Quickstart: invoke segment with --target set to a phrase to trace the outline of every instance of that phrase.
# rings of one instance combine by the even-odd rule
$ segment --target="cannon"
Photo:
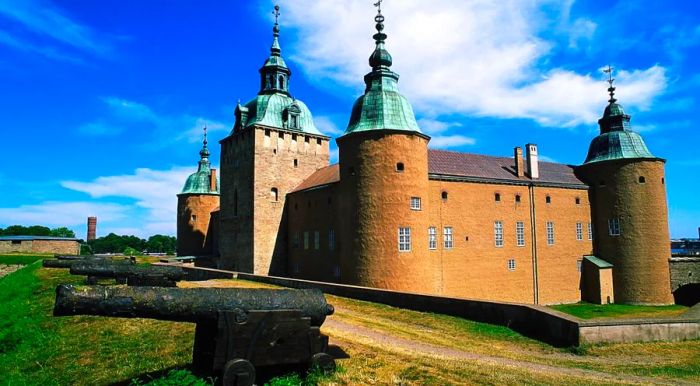
[[[326,373],[335,370],[335,360],[327,353],[328,337],[320,333],[320,326],[334,310],[319,290],[224,288],[204,288],[118,287],[58,285],[53,316],[90,315],[135,318],[148,318],[171,321],[196,323],[193,353],[193,368],[196,373],[212,375],[221,374],[224,385],[253,386],[257,366],[296,365],[303,364],[317,367]]]
[[[135,260],[131,259],[125,259],[115,260],[101,257],[97,256],[93,257],[89,256],[81,259],[75,258],[44,259],[42,265],[46,268],[71,268],[75,264],[79,264],[87,262],[92,262],[96,264],[120,264],[131,265],[135,264]]]
[[[98,278],[113,278],[120,282],[124,282],[130,286],[148,286],[175,287],[178,281],[185,279],[185,272],[181,267],[167,266],[143,265],[111,264],[103,264],[97,261],[86,261],[73,264],[70,268],[70,273],[74,275],[84,275],[88,277],[88,284],[94,284]]]

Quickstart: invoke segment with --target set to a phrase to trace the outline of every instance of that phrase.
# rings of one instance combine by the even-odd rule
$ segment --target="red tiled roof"
[[[339,164],[332,164],[334,165],[327,166],[317,170],[310,176],[295,188],[292,192],[308,189],[314,187],[328,184],[337,182],[340,180],[339,169]]]
[[[428,155],[429,171],[430,175],[447,176],[459,178],[500,181],[504,182],[525,183],[532,181],[545,184],[557,184],[586,186],[583,182],[576,178],[573,171],[573,166],[549,162],[539,161],[539,178],[535,181],[526,176],[518,178],[515,172],[514,158],[508,157],[499,157],[469,153],[428,149]],[[323,185],[334,183],[340,180],[338,163],[317,170],[292,191],[299,191]]]
[[[515,172],[515,160],[511,157],[499,157],[468,153],[463,153],[451,151],[429,149],[428,154],[430,174],[444,175],[460,177],[468,177],[480,179],[500,180],[516,182],[526,182],[533,181],[528,176],[518,178]],[[539,177],[536,181],[540,183],[548,183],[586,186],[574,175],[572,166],[563,164],[539,161]]]

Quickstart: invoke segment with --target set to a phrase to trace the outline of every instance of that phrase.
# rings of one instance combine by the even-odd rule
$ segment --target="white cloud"
[[[602,74],[582,74],[563,68],[541,68],[555,43],[540,36],[551,24],[547,14],[561,15],[568,12],[572,2],[547,2],[543,3],[509,0],[496,2],[484,0],[467,2],[407,0],[382,4],[386,18],[387,48],[394,58],[393,70],[401,74],[400,87],[420,115],[437,116],[454,113],[503,118],[529,118],[547,126],[574,126],[580,124],[594,124],[600,115],[606,99]],[[308,79],[321,87],[333,88],[339,85],[354,88],[358,94],[363,91],[362,76],[369,71],[367,60],[373,48],[374,16],[376,11],[365,2],[332,0],[321,1],[301,0],[286,4],[283,27],[294,29],[298,32],[291,51],[295,53],[290,59],[300,64]],[[628,69],[617,74],[620,99],[629,105],[645,108],[666,88],[665,68],[657,65],[646,69]],[[577,19],[560,29],[567,32],[578,25],[581,30],[571,38],[579,42],[595,33],[595,22]]]
[[[125,175],[99,177],[90,182],[70,181],[61,182],[62,186],[69,189],[86,193],[95,198],[119,197],[135,200],[135,206],[142,209],[143,215],[129,220],[127,228],[140,230],[137,235],[146,236],[156,233],[175,234],[176,226],[177,193],[179,193],[188,175],[195,171],[191,167],[179,167],[168,170],[154,170],[146,168],[138,168],[133,174]]]
[[[315,116],[313,119],[315,124],[319,131],[325,135],[333,137],[342,135],[344,132],[344,130],[339,128],[334,119],[338,119],[333,117],[320,115],[322,116]]]
[[[461,135],[450,135],[442,136],[440,135],[432,137],[429,143],[429,147],[434,148],[451,148],[458,147],[466,145],[472,145],[476,143],[475,139]]]

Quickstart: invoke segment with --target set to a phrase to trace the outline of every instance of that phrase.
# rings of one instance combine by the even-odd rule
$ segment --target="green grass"
[[[47,257],[52,257],[52,255],[34,255],[12,254],[2,254],[0,257],[0,264],[13,265],[28,265]]]
[[[584,319],[607,318],[638,318],[661,317],[675,317],[687,311],[687,307],[678,305],[658,306],[627,305],[619,304],[609,304],[603,305],[584,303],[570,304],[554,305],[550,308]]]

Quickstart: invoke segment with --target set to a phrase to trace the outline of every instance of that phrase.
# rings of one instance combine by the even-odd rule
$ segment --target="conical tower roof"
[[[207,146],[208,142],[207,139],[206,128],[205,126],[204,133],[203,146],[199,153],[200,155],[200,160],[198,163],[198,170],[189,176],[186,181],[180,194],[210,194],[219,195],[219,182],[217,177],[216,190],[211,190],[211,173],[212,173],[209,159],[210,153]]]

